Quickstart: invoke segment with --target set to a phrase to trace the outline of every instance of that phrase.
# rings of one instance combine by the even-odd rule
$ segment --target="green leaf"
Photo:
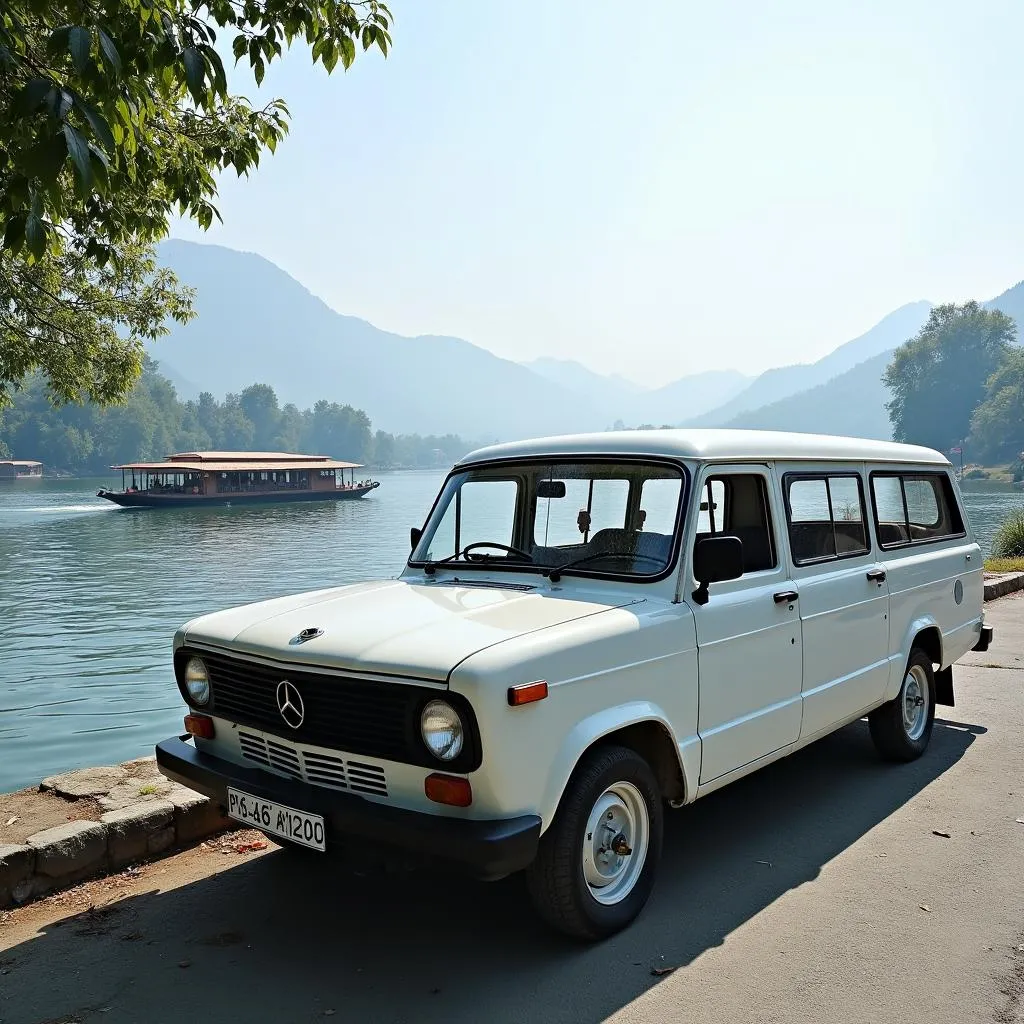
[[[108,123],[101,113],[89,104],[82,101],[80,107],[90,126],[97,141],[109,152],[113,152],[116,147],[114,136]]]
[[[70,28],[68,40],[68,48],[75,66],[80,74],[84,74],[91,65],[91,35],[87,28],[80,26]]]
[[[49,109],[51,117],[55,120],[63,122],[73,105],[73,97],[67,90],[54,87],[48,94],[45,101]]]
[[[200,106],[205,98],[205,66],[202,56],[194,47],[189,47],[184,50],[183,55],[186,83],[195,103]]]
[[[47,236],[46,227],[41,219],[34,213],[29,215],[25,223],[25,242],[29,251],[36,260],[41,259],[46,250]]]
[[[42,139],[24,154],[24,164],[27,171],[43,183],[48,185],[56,180],[67,156],[67,145],[63,133],[59,133]]]
[[[71,26],[65,25],[54,30],[47,41],[47,50],[51,55],[56,56],[66,51],[68,47],[68,41],[71,30]]]
[[[222,60],[219,54],[212,46],[204,45],[201,49],[204,56],[208,62],[212,72],[214,88],[217,94],[222,97],[226,96],[227,88],[226,76]]]
[[[234,39],[232,48],[236,63],[246,52],[248,48],[248,41],[244,35],[239,35]]]
[[[17,254],[25,243],[26,223],[26,214],[20,213],[8,219],[3,241],[3,248]]]
[[[63,132],[67,145],[67,150],[76,168],[78,180],[85,191],[92,183],[92,174],[90,152],[85,140],[75,127],[65,122]]]
[[[262,83],[265,73],[265,67],[262,58],[258,58],[253,64],[253,70],[257,85]]]
[[[33,78],[27,82],[16,98],[16,109],[25,114],[29,114],[36,111],[53,88],[52,84],[49,80],[42,78]]]
[[[348,70],[354,61],[356,56],[355,44],[352,38],[346,35],[340,41],[342,53],[341,59],[344,69]]]
[[[110,36],[105,32],[103,28],[98,28],[98,34],[101,51],[104,57],[116,75],[120,75],[122,66],[120,55],[116,46]]]

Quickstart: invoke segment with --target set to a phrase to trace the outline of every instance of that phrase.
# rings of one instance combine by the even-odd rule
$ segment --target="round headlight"
[[[434,756],[443,761],[452,761],[462,752],[464,741],[464,733],[463,724],[457,712],[445,701],[435,700],[426,704],[421,715],[421,733],[424,743]]]
[[[210,685],[208,673],[204,663],[199,657],[193,657],[188,661],[185,671],[185,679],[186,689],[193,704],[200,706],[207,704],[210,697]]]

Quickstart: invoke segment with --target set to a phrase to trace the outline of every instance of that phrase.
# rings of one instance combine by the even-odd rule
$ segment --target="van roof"
[[[729,429],[690,429],[683,428],[607,432],[557,436],[492,445],[477,450],[460,459],[460,464],[541,456],[648,455],[694,460],[753,461],[780,460],[881,462],[950,465],[949,460],[938,451],[920,446],[866,439],[804,433]]]

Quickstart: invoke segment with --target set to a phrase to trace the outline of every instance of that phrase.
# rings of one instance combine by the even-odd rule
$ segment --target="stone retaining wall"
[[[986,573],[984,584],[984,601],[993,600],[1024,589],[1024,573]]]
[[[83,770],[45,780],[39,788],[57,800],[74,801],[85,797],[95,801],[100,810],[97,820],[73,820],[28,835],[24,842],[5,845],[0,831],[0,909],[21,904],[71,884],[185,847],[233,826],[217,806],[204,797],[159,775],[152,757],[118,766]]]

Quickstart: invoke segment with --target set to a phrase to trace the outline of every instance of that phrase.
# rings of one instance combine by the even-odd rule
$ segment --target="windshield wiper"
[[[553,582],[558,582],[563,572],[593,560],[609,558],[633,557],[626,553],[596,552],[577,558],[558,566],[554,566],[546,570],[542,575],[548,578]]]
[[[621,559],[642,560],[655,563],[662,569],[666,568],[666,563],[663,559],[635,552],[595,552],[567,562],[563,565],[551,567],[542,574],[553,582],[557,582],[564,571],[569,570],[593,560],[604,559]]]
[[[479,541],[466,545],[463,549],[441,559],[427,561],[423,567],[424,574],[433,575],[439,565],[446,563],[451,563],[463,558],[467,563],[476,561],[488,563],[497,560],[497,556],[480,555],[477,559],[469,559],[468,554],[471,549],[482,547],[491,547],[503,550],[505,554],[503,561],[507,563],[512,555],[516,561],[532,564],[534,558],[529,553],[502,543]]]

